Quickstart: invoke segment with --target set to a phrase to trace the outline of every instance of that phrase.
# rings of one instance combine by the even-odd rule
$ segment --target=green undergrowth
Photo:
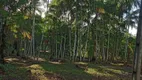
[[[10,63],[4,65],[0,64],[0,71],[1,69],[4,73],[4,74],[0,76],[0,80],[29,80],[28,71],[30,70],[31,77],[32,76],[36,76],[33,78],[39,78],[37,79],[31,79],[34,80],[130,80],[131,76],[131,74],[129,74],[131,70],[131,68],[125,67],[116,66],[117,64],[114,66],[110,64],[107,65],[101,64],[90,63],[80,62],[73,63],[69,62],[64,63],[56,62],[45,61],[37,63],[28,63],[32,61],[29,61],[23,62],[19,60],[19,63],[15,63],[17,62],[13,61],[12,64]],[[83,69],[76,66],[77,65],[86,66],[84,67],[88,69]],[[28,64],[28,65],[21,66],[23,65],[16,65],[20,63],[23,64]],[[7,78],[9,79],[6,79]],[[58,79],[59,78],[61,79]]]
[[[125,76],[129,76],[128,72],[123,70],[124,69],[118,69],[117,67],[109,66],[97,65],[99,64],[85,63],[81,62],[81,64],[83,64],[87,65],[88,70],[87,68],[87,70],[80,69],[76,67],[74,63],[57,64],[55,64],[47,62],[42,63],[40,64],[44,70],[45,70],[52,73],[60,74],[60,76],[64,77],[65,80],[75,80],[73,79],[80,80],[90,80],[94,79],[99,80],[98,77],[101,77],[108,78],[108,80],[122,80],[120,79],[126,80],[130,80],[128,79],[130,78]]]
[[[44,70],[45,70],[51,73],[55,73],[58,74],[66,80],[75,80],[73,79],[80,80],[88,80],[86,79],[90,80],[94,77],[92,75],[87,73],[83,70],[78,68],[73,64],[71,63],[59,64],[55,64],[47,62],[42,63],[40,64]]]
[[[5,65],[1,64],[0,65],[1,75],[0,76],[0,80],[28,80],[28,79],[27,75],[28,77],[27,70],[26,68],[21,68],[15,65],[11,64],[3,64]]]

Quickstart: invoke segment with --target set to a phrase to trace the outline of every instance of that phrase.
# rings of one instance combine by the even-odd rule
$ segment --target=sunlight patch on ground
[[[95,76],[97,75],[98,76],[102,76],[111,77],[115,77],[122,74],[126,74],[128,73],[121,70],[115,69],[112,68],[114,67],[101,66],[97,66],[99,67],[94,68],[96,67],[92,68],[88,68],[88,71],[85,71],[88,73]]]
[[[38,64],[34,64],[28,67],[34,69],[39,69],[43,70],[43,68]]]
[[[75,64],[79,64],[86,65],[89,63],[83,62],[75,62]]]
[[[101,72],[94,68],[88,68],[88,72],[87,70],[86,72],[92,75],[94,75],[97,76],[95,75],[100,76],[114,76],[106,72]]]
[[[54,64],[62,64],[64,63],[56,62],[49,61],[49,63]]]
[[[123,66],[124,64],[123,63],[119,63],[115,64],[116,63],[111,63],[111,65],[116,66]]]
[[[109,68],[102,66],[100,67],[103,69],[105,69],[103,70],[110,73],[121,74],[122,74],[122,71],[120,70]]]
[[[33,60],[37,60],[41,62],[46,61],[46,59],[38,57],[27,57]]]
[[[107,70],[117,74],[122,74],[122,71],[120,70],[110,69],[108,68]]]
[[[34,64],[28,67],[32,70],[31,71],[32,76],[34,76],[40,80],[50,80],[43,74],[45,74],[45,70],[39,65],[38,64]]]
[[[7,62],[18,61],[20,59],[14,58],[5,58],[5,59]]]

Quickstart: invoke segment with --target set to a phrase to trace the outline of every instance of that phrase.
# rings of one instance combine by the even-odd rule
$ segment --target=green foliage
[[[86,71],[81,69],[77,67],[76,67],[74,63],[68,63],[62,64],[50,63],[46,62],[39,65],[44,69],[44,70],[50,72],[48,73],[58,74],[63,77],[65,78],[63,79],[71,80],[75,78],[78,80],[85,80],[98,79],[98,77],[100,77],[99,79],[112,79],[116,78],[114,79],[119,80],[123,78],[123,80],[128,80],[130,76],[127,75],[127,77],[120,77],[120,75],[125,74],[123,73],[128,74],[130,70],[131,69],[126,69],[123,67],[115,66],[115,67],[111,65],[104,66],[100,64],[101,65],[97,64],[87,63],[79,62],[75,64],[78,64],[87,65],[88,67],[87,66],[88,70]]]
[[[17,79],[21,79],[20,80],[24,78],[25,79],[29,78],[27,76],[27,72],[26,74],[27,70],[28,69],[20,68],[19,67],[12,64],[3,64],[5,65],[1,64],[0,65],[0,69],[4,71],[5,74],[2,76],[0,77],[3,79],[7,79],[8,78],[15,79],[13,78]]]
[[[126,36],[128,36],[129,35],[127,26],[134,26],[137,22],[137,18],[138,18],[137,14],[139,10],[134,11],[132,10],[132,6],[134,2],[133,0],[116,0],[118,1],[112,0],[58,0],[52,0],[49,4],[46,0],[42,1],[47,4],[46,7],[48,7],[44,18],[41,18],[41,16],[42,11],[39,7],[42,3],[41,4],[39,0],[33,0],[35,1],[31,2],[28,0],[11,1],[7,0],[1,0],[0,3],[0,12],[2,12],[2,16],[6,19],[8,28],[6,32],[7,32],[7,36],[12,33],[11,37],[8,37],[7,41],[8,42],[12,39],[17,38],[22,42],[18,42],[18,45],[20,45],[19,49],[20,53],[30,53],[31,50],[30,45],[32,44],[31,39],[35,40],[35,45],[34,45],[36,49],[41,49],[47,51],[47,46],[50,53],[53,57],[60,58],[69,58],[69,56],[72,61],[74,59],[73,58],[82,57],[86,57],[86,55],[88,59],[92,57],[93,56],[101,58],[106,57],[107,57],[106,60],[111,59],[118,57],[118,58],[121,57],[121,59],[125,58],[124,56],[127,50],[126,51],[124,47],[126,44]],[[35,19],[35,31],[34,35],[35,39],[33,39],[33,33],[32,35],[34,17]],[[128,45],[129,49],[130,48],[131,53],[130,53],[132,56],[132,51],[134,47],[134,44]],[[34,11],[40,13],[40,15],[34,14]],[[25,32],[29,33],[28,34],[26,38],[24,32]],[[5,10],[6,6],[9,9]],[[43,42],[46,40],[48,43]],[[133,41],[129,43],[133,43],[134,39]],[[26,43],[26,45],[23,44]]]

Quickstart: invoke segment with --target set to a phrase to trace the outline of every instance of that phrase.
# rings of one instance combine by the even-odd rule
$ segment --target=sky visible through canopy
[[[45,15],[46,10],[47,12],[47,4],[43,3],[45,2],[41,0],[39,1],[44,5],[38,6],[43,9],[43,13],[41,15],[44,19]],[[136,28],[130,28],[129,30],[129,34],[130,33],[135,36],[136,36],[137,30]],[[50,3],[52,0],[49,0]]]
[[[130,32],[131,34],[136,36],[137,30],[134,28],[130,28],[129,30],[129,34]]]

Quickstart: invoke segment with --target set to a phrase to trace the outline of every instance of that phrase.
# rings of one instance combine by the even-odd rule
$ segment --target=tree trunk
[[[33,56],[35,59],[35,4],[34,0],[32,1],[33,13],[33,17],[32,30],[32,50]]]
[[[72,55],[73,57],[72,52],[72,47],[71,42],[72,44],[71,39],[71,28],[69,28],[69,48],[70,60],[72,60]]]
[[[6,25],[6,20],[3,24],[3,20],[1,18],[0,25],[0,63],[4,64],[4,54],[5,42],[4,40],[5,36],[4,32]]]
[[[95,44],[96,42],[95,48],[96,52],[95,50],[95,55],[94,55],[96,58],[97,60],[98,54],[98,39],[97,30],[96,32],[96,40]]]
[[[108,61],[109,57],[109,49],[110,37],[110,31],[109,29],[108,36],[107,43],[108,41],[107,46],[107,50],[106,57],[106,61]]]
[[[23,57],[26,57],[27,55],[27,42],[25,38],[24,43],[24,52]]]
[[[38,58],[40,57],[40,51],[42,50],[42,46],[44,37],[44,33],[42,31],[42,35],[39,48],[38,51],[39,49],[37,56],[37,60],[38,62]],[[48,43],[48,42],[47,41],[47,43]]]
[[[0,63],[4,64],[4,49],[5,45],[4,36],[5,38],[4,30],[6,23],[5,21],[4,25],[2,20],[1,19],[0,32],[1,32],[0,39],[1,43],[0,44]]]
[[[77,48],[77,44],[76,46],[77,42],[77,30],[75,30],[74,38],[75,36],[74,43],[74,51],[73,56],[73,60],[75,60]]]
[[[105,61],[106,60],[105,49],[105,38],[104,34],[105,35],[103,30],[103,35],[102,39],[103,37],[102,46],[102,60]]]
[[[137,31],[138,29],[136,40],[136,46],[134,55],[134,59],[133,70],[133,80],[140,80],[141,66],[141,62],[142,48],[142,0],[141,1],[140,13],[139,18],[138,28]]]
[[[129,44],[128,38],[129,40],[129,35],[127,35],[129,32],[129,25],[127,31],[126,35],[126,39],[125,50],[125,59],[123,60],[127,61],[128,53],[128,42]]]

